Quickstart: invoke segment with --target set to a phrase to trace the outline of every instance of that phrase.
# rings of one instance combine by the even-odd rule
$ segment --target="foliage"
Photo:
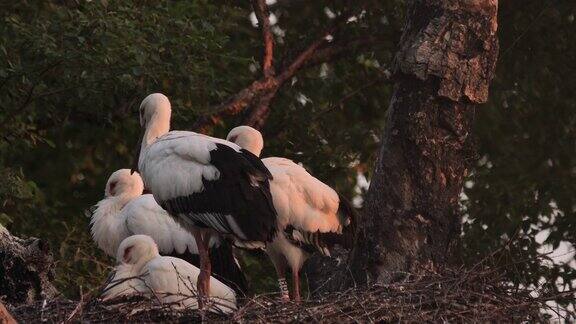
[[[468,258],[477,258],[487,250],[493,250],[512,240],[508,248],[517,261],[530,258],[539,253],[557,251],[547,255],[549,261],[522,263],[508,269],[511,279],[536,286],[545,281],[549,290],[576,288],[576,263],[574,259],[576,236],[576,113],[576,101],[574,96],[576,39],[573,32],[576,7],[572,1],[545,2],[535,1],[521,2],[501,2],[500,25],[501,51],[496,78],[493,83],[490,103],[479,110],[476,126],[479,154],[481,158],[475,168],[466,189],[467,199],[464,203],[469,219],[464,225],[465,238],[463,246]],[[569,295],[565,302],[573,302]],[[507,258],[503,263],[514,261]]]
[[[88,244],[87,223],[82,211],[98,200],[108,175],[116,169],[129,165],[130,153],[139,125],[131,113],[142,96],[152,91],[161,91],[177,98],[174,102],[177,116],[189,116],[179,119],[189,123],[195,111],[222,100],[230,90],[238,87],[251,76],[245,73],[231,79],[222,71],[247,68],[251,58],[238,50],[226,31],[246,20],[234,6],[219,7],[202,2],[191,3],[81,2],[61,4],[56,1],[35,4],[15,1],[2,10],[0,50],[4,64],[0,67],[2,82],[0,123],[5,126],[0,129],[0,165],[11,181],[2,184],[3,219],[11,220],[18,232],[50,238],[60,250],[61,269],[94,269],[81,265],[88,261],[78,254],[96,255],[92,244]],[[215,13],[226,15],[229,19],[226,24]],[[73,278],[62,276],[65,283]]]
[[[59,284],[69,294],[78,293],[77,283],[89,288],[99,285],[110,261],[91,244],[83,211],[101,198],[106,179],[114,170],[129,166],[139,127],[134,112],[143,96],[156,90],[168,94],[174,105],[174,128],[187,129],[195,119],[259,77],[260,35],[248,18],[251,12],[248,2],[224,1],[112,1],[53,0],[38,2],[17,1],[0,4],[0,174],[0,221],[17,235],[35,235],[50,239],[57,254]],[[531,1],[501,2],[500,15],[501,57],[489,104],[478,110],[476,123],[479,163],[473,167],[462,204],[467,215],[459,251],[464,262],[473,262],[481,255],[504,245],[517,234],[522,238],[509,247],[517,259],[533,258],[544,245],[558,246],[563,242],[576,242],[574,223],[575,132],[574,67],[574,25],[575,5],[567,0],[551,2]],[[267,143],[264,155],[286,156],[303,163],[311,172],[349,197],[355,194],[358,174],[369,179],[393,86],[381,81],[383,71],[391,66],[402,26],[403,4],[400,0],[387,2],[361,1],[368,9],[348,24],[342,33],[333,35],[337,39],[373,35],[382,40],[369,50],[302,71],[275,98],[270,118],[264,128]],[[279,21],[275,27],[277,65],[322,35],[333,14],[347,10],[347,1],[317,2],[279,1],[270,8]],[[536,260],[517,267],[508,273],[510,279],[529,285],[545,278],[553,290],[559,277],[569,283],[576,275],[569,265],[546,266]],[[273,284],[272,267],[249,258],[246,265],[262,284],[255,288],[269,290]],[[218,137],[240,122],[240,116],[227,119],[212,130]],[[543,229],[551,231],[544,244],[534,238]]]

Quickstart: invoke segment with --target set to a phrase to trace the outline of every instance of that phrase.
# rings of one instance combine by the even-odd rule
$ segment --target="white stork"
[[[117,252],[117,259],[121,262],[112,273],[102,294],[103,299],[107,300],[122,296],[140,294],[158,297],[162,303],[172,304],[178,307],[196,309],[198,308],[198,296],[196,288],[196,281],[201,271],[195,266],[179,258],[160,256],[157,245],[151,237],[144,235],[134,235],[122,240]],[[209,311],[228,314],[237,309],[235,291],[215,278],[210,277],[211,285],[208,294],[210,296]]]
[[[217,233],[242,241],[253,241],[266,242],[272,240],[276,232],[276,215],[270,194],[269,180],[273,177],[257,156],[228,141],[186,131],[170,131],[171,106],[167,96],[156,93],[146,97],[140,105],[140,122],[144,132],[138,154],[138,169],[144,181],[145,187],[151,191],[156,201],[175,219],[186,229],[194,234],[200,254],[201,272],[198,283],[201,304],[205,292],[209,291],[210,263],[207,246],[210,236]]]
[[[329,248],[337,244],[349,249],[353,246],[355,227],[355,212],[348,202],[330,187],[311,175],[301,166],[286,158],[270,157],[261,159],[264,164],[272,174],[273,178],[270,182],[270,188],[275,208],[278,214],[278,234],[273,241],[266,246],[266,251],[275,266],[278,276],[278,281],[283,299],[289,299],[287,285],[285,277],[286,271],[286,266],[290,267],[293,278],[293,296],[296,301],[300,300],[299,272],[306,260],[314,251],[318,251],[324,255],[330,256]],[[240,126],[231,130],[226,138],[259,156],[263,146],[263,138],[260,132],[250,126]]]
[[[162,255],[178,257],[195,265],[199,264],[198,250],[195,239],[192,234],[185,230],[169,216],[167,212],[158,205],[151,194],[142,195],[144,187],[141,177],[138,173],[131,173],[129,169],[120,169],[111,174],[107,182],[105,190],[105,197],[90,209],[91,225],[91,232],[94,240],[103,251],[110,256],[115,257],[120,243],[129,236],[136,234],[142,234],[150,236],[157,244]],[[214,269],[215,276],[243,294],[246,290],[246,280],[233,254],[232,248],[229,243],[214,235],[209,243],[211,259]]]

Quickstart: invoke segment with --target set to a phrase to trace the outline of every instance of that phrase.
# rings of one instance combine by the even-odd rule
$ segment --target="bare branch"
[[[327,60],[339,55],[348,50],[344,44],[338,44],[338,47],[331,48],[330,46],[326,46],[329,37],[339,30],[352,14],[342,14],[339,18],[335,19],[333,24],[322,34],[320,38],[311,43],[308,47],[298,54],[295,59],[285,65],[285,68],[275,76],[273,75],[266,77],[266,71],[263,78],[255,81],[247,87],[239,92],[226,102],[214,108],[208,115],[202,116],[193,124],[193,129],[199,131],[206,131],[206,128],[217,123],[226,115],[236,115],[247,107],[252,106],[252,110],[248,114],[244,121],[245,122],[258,128],[262,126],[269,113],[269,105],[277,93],[280,87],[288,80],[298,73],[302,68],[319,64],[323,60]],[[254,0],[253,4],[257,13],[256,7],[262,9],[262,3],[264,3],[264,10],[267,10],[264,0]],[[266,53],[270,55],[269,59],[271,60],[272,50],[266,51],[263,66],[265,67],[267,58]],[[368,41],[356,39],[354,48]],[[258,21],[267,21],[268,16],[264,14],[266,18]],[[260,15],[267,11],[260,10]],[[263,33],[266,33],[265,28],[263,28]],[[265,41],[266,44],[266,35],[264,35]],[[272,69],[271,64],[270,60],[270,69]]]
[[[250,85],[239,92],[226,102],[212,109],[210,114],[200,117],[193,126],[193,130],[203,130],[207,127],[214,124],[219,119],[226,115],[234,115],[238,113],[253,102],[257,96],[269,89],[277,88],[277,79],[272,77],[272,78],[257,80]]]
[[[271,31],[269,18],[270,14],[265,0],[252,0],[252,7],[254,8],[254,12],[257,19],[260,30],[261,30],[264,43],[262,63],[264,78],[270,77],[274,75],[273,60],[274,44],[274,40],[273,35]]]
[[[328,34],[325,34],[322,38],[315,41],[294,60],[278,77],[280,84],[291,78],[296,74],[321,46],[327,41],[326,38]]]
[[[278,78],[278,87],[261,96],[257,101],[249,115],[244,119],[243,124],[251,126],[257,129],[261,128],[269,114],[269,105],[276,95],[278,90],[284,82],[292,77],[303,68],[315,66],[319,64],[331,61],[342,57],[346,54],[353,52],[359,49],[363,49],[376,43],[376,37],[357,38],[347,42],[341,42],[322,48],[317,47],[323,42],[320,40],[313,44],[301,54],[298,57]]]
[[[269,114],[270,108],[270,104],[275,97],[278,89],[268,92],[260,97],[257,103],[254,108],[250,113],[248,117],[244,120],[243,124],[254,127],[254,128],[259,129],[263,128],[264,123],[267,118]]]

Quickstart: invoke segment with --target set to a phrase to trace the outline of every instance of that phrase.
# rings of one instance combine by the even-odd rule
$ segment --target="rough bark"
[[[412,0],[407,3],[406,23],[394,64],[395,87],[388,112],[381,148],[364,206],[363,220],[356,250],[351,265],[357,281],[388,282],[405,272],[412,272],[421,267],[434,267],[445,262],[450,252],[451,243],[459,231],[460,214],[458,208],[459,197],[472,155],[471,130],[475,107],[488,99],[488,88],[494,73],[498,51],[497,32],[497,0]]]
[[[21,239],[10,234],[5,228],[0,225],[0,296],[3,301],[12,305],[28,304],[41,299],[54,297],[58,292],[51,282],[54,278],[54,261],[48,244],[36,238]]]

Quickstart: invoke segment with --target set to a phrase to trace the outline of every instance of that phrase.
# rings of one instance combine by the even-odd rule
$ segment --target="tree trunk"
[[[459,198],[472,156],[471,130],[475,106],[487,101],[489,83],[493,77],[498,53],[497,30],[497,0],[408,0],[406,23],[394,64],[395,86],[377,163],[365,201],[363,217],[358,242],[351,265],[356,281],[389,282],[399,274],[413,271],[421,267],[433,267],[446,261],[452,241],[457,235],[460,227]]]
[[[5,302],[12,305],[17,305],[30,303],[34,301],[53,297],[58,293],[51,282],[54,278],[54,262],[48,244],[36,238],[22,239],[11,235],[5,228],[0,225],[0,298]]]

